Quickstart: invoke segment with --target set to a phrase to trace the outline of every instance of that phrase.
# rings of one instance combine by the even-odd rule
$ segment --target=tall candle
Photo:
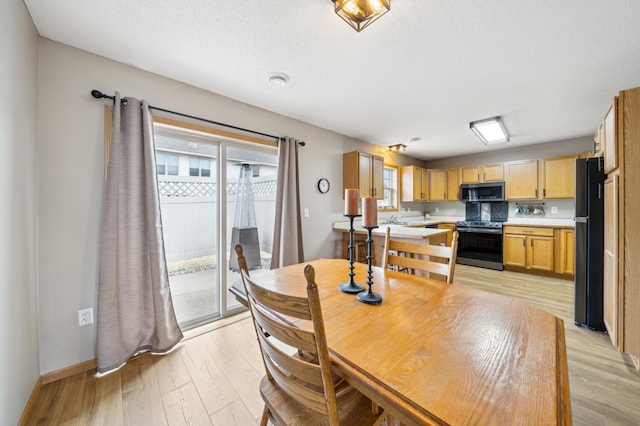
[[[352,189],[345,189],[345,210],[344,215],[358,215],[358,195],[359,190],[351,188]]]
[[[362,206],[363,226],[367,227],[374,227],[378,225],[377,220],[377,199],[370,197],[366,197],[362,199]]]

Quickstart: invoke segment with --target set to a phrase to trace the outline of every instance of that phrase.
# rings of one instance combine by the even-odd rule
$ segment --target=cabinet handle
[[[483,172],[483,180],[486,181],[486,172]]]
[[[526,247],[526,239],[522,239],[523,247]]]
[[[443,195],[443,199],[446,200],[447,198],[446,194],[447,196],[446,191]]]
[[[535,196],[537,199],[538,195],[538,190],[536,187],[535,192]]]
[[[533,247],[533,239],[528,240],[530,241],[530,247]]]
[[[477,177],[478,182],[480,179],[480,175],[478,172]]]
[[[546,188],[544,188],[543,191],[543,197],[546,197]]]

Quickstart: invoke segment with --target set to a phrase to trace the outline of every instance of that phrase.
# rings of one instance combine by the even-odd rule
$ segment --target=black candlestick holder
[[[373,283],[372,276],[372,261],[373,257],[372,250],[372,230],[379,227],[377,226],[363,226],[368,232],[368,237],[366,241],[368,246],[367,255],[368,270],[367,271],[367,279],[366,283],[368,286],[368,291],[363,291],[357,294],[357,300],[364,303],[369,304],[379,304],[383,301],[381,295],[372,292],[372,287]]]
[[[349,234],[350,234],[348,247],[349,251],[349,262],[350,264],[349,281],[339,285],[339,291],[350,294],[356,294],[362,292],[365,287],[357,283],[354,280],[355,273],[354,272],[354,226],[353,228],[354,218],[362,216],[357,214],[355,215],[344,214],[344,216],[349,217],[350,221],[350,225]]]

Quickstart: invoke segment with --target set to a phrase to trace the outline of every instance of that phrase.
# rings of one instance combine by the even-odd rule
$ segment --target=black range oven
[[[462,221],[456,223],[456,229],[459,234],[457,256],[457,263],[497,270],[503,270],[503,235],[502,222],[480,221]]]

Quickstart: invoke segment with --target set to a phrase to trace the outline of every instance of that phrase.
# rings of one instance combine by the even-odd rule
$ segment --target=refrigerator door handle
[[[588,217],[576,217],[575,220],[576,223],[587,223],[588,219]]]

